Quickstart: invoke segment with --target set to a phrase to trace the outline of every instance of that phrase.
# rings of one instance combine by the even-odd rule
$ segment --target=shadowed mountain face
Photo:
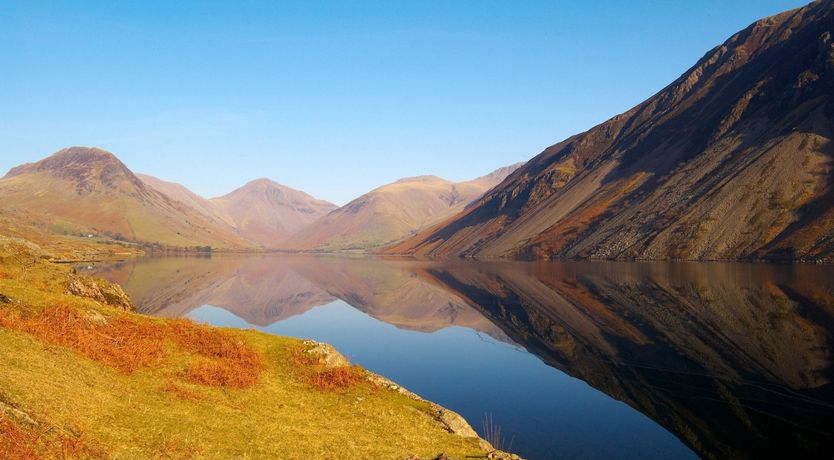
[[[435,176],[423,176],[403,179],[380,187],[356,199],[315,222],[288,240],[286,246],[293,249],[338,251],[343,250],[366,250],[382,246],[414,234],[418,230],[454,215],[500,182],[522,164],[515,164],[470,181],[454,183]]]
[[[0,213],[7,219],[26,225],[31,224],[46,226],[49,231],[73,234],[88,233],[101,233],[116,238],[143,243],[157,243],[168,246],[206,245],[225,248],[239,248],[249,246],[246,242],[228,229],[211,222],[190,207],[172,199],[147,186],[112,154],[100,149],[74,147],[62,150],[41,161],[16,167],[0,180]]]
[[[265,247],[273,248],[280,247],[285,239],[336,208],[337,206],[326,201],[318,200],[303,192],[282,185],[267,179],[257,179],[222,197],[210,199],[210,201],[217,213],[227,222],[236,228],[242,236]]]
[[[834,111],[834,2],[825,0],[757,22],[706,54],[695,66],[652,98],[590,130],[552,146],[523,166],[472,206],[448,220],[388,249],[390,253],[447,256],[546,258],[734,259],[751,257],[831,259],[834,255],[834,176],[832,172]]]
[[[498,325],[509,337],[551,365],[636,408],[675,434],[704,458],[824,458],[834,451],[834,393],[832,361],[832,328],[834,324],[834,291],[829,283],[834,274],[830,268],[749,266],[745,265],[552,263],[523,265],[494,263],[487,265],[431,268],[424,273],[465,299]]]

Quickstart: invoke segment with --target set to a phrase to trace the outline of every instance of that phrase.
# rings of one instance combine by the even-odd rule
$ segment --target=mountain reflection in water
[[[832,336],[834,329],[834,266],[677,263],[402,261],[349,258],[275,255],[269,256],[194,258],[146,258],[93,268],[101,276],[122,284],[142,312],[162,316],[183,316],[207,305],[224,309],[253,326],[264,328],[303,315],[314,308],[341,301],[371,317],[405,331],[435,333],[455,325],[490,337],[497,343],[516,344],[551,367],[548,376],[557,378],[560,371],[607,395],[606,413],[593,412],[600,417],[620,412],[618,400],[651,419],[689,448],[654,434],[647,444],[657,449],[631,452],[590,448],[581,444],[612,442],[610,430],[621,430],[624,438],[639,438],[635,422],[566,440],[571,420],[560,420],[558,428],[544,411],[536,421],[501,415],[512,409],[514,401],[477,401],[479,409],[455,406],[456,393],[426,385],[423,396],[458,410],[480,431],[479,418],[490,413],[506,433],[515,433],[513,450],[530,458],[571,457],[664,457],[696,454],[705,458],[751,458],[774,457],[829,458],[834,450],[834,389],[832,385]],[[508,364],[488,385],[516,386],[525,379],[542,379],[541,374],[512,375]],[[553,394],[553,407],[571,406],[567,397]],[[482,384],[469,381],[466,398]],[[388,354],[414,352],[393,345]],[[581,407],[563,415],[581,419]],[[399,382],[408,387],[420,387],[421,382]],[[383,363],[371,370],[387,374]]]

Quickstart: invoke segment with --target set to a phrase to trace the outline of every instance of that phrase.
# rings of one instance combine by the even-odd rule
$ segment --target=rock
[[[494,451],[489,453],[487,456],[488,459],[503,460],[524,460],[517,455],[497,450]]]
[[[27,413],[13,407],[0,401],[0,416],[8,416],[13,417],[19,421],[31,425],[38,425]]]
[[[328,369],[333,368],[345,367],[350,365],[350,362],[330,344],[319,342],[312,340],[305,340],[303,343],[309,347],[304,352],[315,357]]]
[[[435,404],[432,404],[432,410],[434,411],[435,419],[441,423],[449,432],[465,437],[478,438],[479,436],[464,418],[455,412],[452,411]]]
[[[103,280],[90,278],[90,277],[72,274],[70,275],[67,287],[69,293],[77,296],[89,298],[97,301],[106,304],[129,311],[133,311],[134,307],[129,297],[118,284],[107,282]]]

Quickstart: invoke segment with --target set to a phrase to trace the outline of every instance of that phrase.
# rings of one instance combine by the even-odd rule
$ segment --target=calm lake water
[[[798,265],[576,262],[454,262],[390,261],[356,258],[270,255],[266,256],[194,258],[148,258],[87,268],[104,278],[121,283],[144,313],[167,317],[187,316],[203,322],[330,342],[356,363],[392,379],[424,397],[459,412],[483,435],[486,419],[500,427],[503,447],[530,459],[571,458],[662,459],[676,458],[831,458],[834,451],[834,342],[834,267]]]

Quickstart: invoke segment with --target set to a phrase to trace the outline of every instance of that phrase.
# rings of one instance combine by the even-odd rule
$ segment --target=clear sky
[[[132,169],[181,183],[208,197],[224,194],[252,179],[264,176],[340,204],[378,186],[405,176],[431,174],[462,181],[535,155],[547,146],[632,107],[661,89],[695,63],[704,53],[756,19],[808,3],[794,0],[463,1],[261,1],[73,1],[3,0],[0,9],[0,170],[40,159],[67,145],[97,146],[112,151]]]

